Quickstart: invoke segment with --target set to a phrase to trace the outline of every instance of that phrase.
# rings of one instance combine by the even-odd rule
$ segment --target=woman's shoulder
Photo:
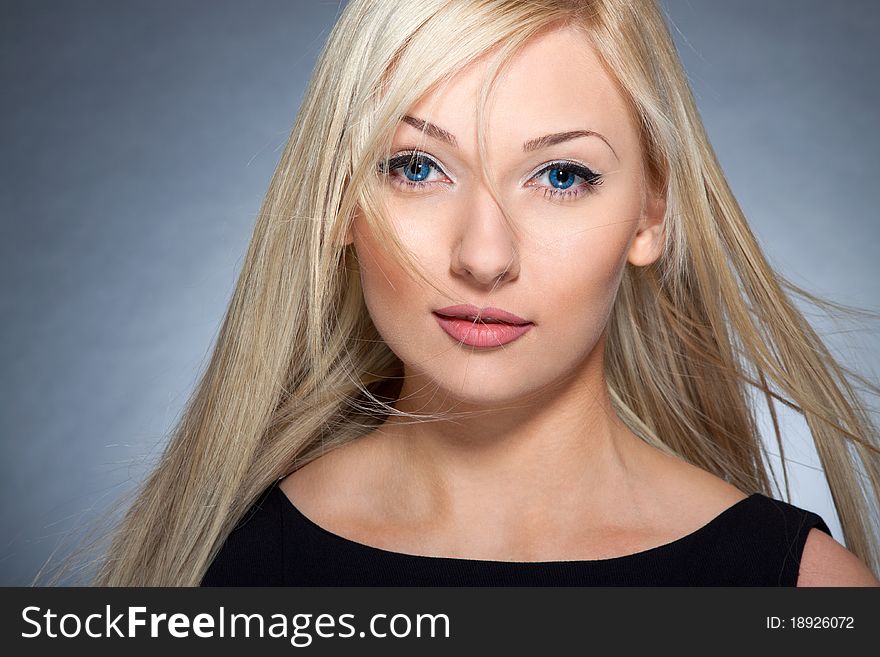
[[[813,511],[770,495],[753,493],[742,517],[746,524],[737,531],[750,531],[750,544],[765,552],[768,561],[779,555],[781,572],[789,573],[783,578],[799,587],[816,586],[880,586],[880,582],[865,564],[852,552],[835,540],[824,518]],[[746,494],[714,475],[704,473],[695,475],[689,482],[694,494],[703,495],[717,507],[737,503],[737,498],[746,499]]]
[[[662,472],[677,482],[677,494],[695,501],[685,506],[684,514],[695,513],[705,518],[715,516],[726,518],[728,522],[719,524],[719,528],[727,532],[730,545],[735,545],[745,558],[757,562],[759,558],[779,571],[779,580],[800,586],[879,586],[880,582],[858,557],[834,539],[826,522],[819,514],[790,502],[760,493],[745,493],[719,477],[676,458],[659,460]],[[738,507],[739,513],[730,515],[726,510]],[[666,499],[673,500],[676,495],[669,495]]]
[[[661,452],[652,447],[644,446],[645,457],[642,461],[641,477],[644,481],[643,498],[652,500],[655,524],[669,533],[682,535],[713,520],[747,498],[749,494],[722,478],[677,456]]]
[[[375,520],[388,502],[384,495],[389,477],[389,461],[380,442],[371,436],[365,436],[336,447],[295,470],[280,481],[277,486],[287,499],[306,517],[320,519],[319,524],[334,532],[354,537],[369,543],[383,538],[388,532],[388,526],[378,527]]]
[[[743,516],[744,524],[735,530],[744,535],[748,531],[748,548],[753,550],[779,571],[779,582],[800,587],[817,586],[880,586],[880,582],[869,569],[858,557],[835,540],[830,529],[822,516],[815,512],[792,503],[761,493],[754,493],[748,497],[751,502]]]
[[[800,572],[797,583],[797,587],[880,587],[880,582],[866,565],[853,553],[835,540],[831,535],[814,527],[810,529],[806,539],[800,564]]]

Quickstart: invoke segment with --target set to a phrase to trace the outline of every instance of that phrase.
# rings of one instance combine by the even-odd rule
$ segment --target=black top
[[[526,562],[497,561],[425,556],[400,553],[362,544],[331,532],[303,515],[275,483],[267,489],[230,534],[202,581],[201,586],[640,586],[796,586],[800,560],[808,532],[813,527],[832,535],[820,515],[757,493],[739,501],[695,531],[672,542],[629,555],[597,560]]]

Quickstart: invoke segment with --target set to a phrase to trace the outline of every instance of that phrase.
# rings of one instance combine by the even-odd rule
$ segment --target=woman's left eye
[[[542,186],[528,185],[540,191],[545,197],[562,199],[575,198],[594,192],[596,187],[602,183],[603,178],[601,174],[594,172],[588,168],[575,162],[565,161],[551,163],[545,166],[534,175],[530,180],[546,179],[550,186]],[[582,179],[581,183],[575,184],[577,178]]]

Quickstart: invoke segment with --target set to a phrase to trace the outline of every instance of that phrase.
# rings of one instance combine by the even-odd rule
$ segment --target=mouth
[[[443,330],[460,345],[466,345],[470,347],[487,348],[499,347],[517,340],[532,328],[533,323],[510,313],[496,309],[491,309],[486,313],[457,308],[445,308],[432,313]]]

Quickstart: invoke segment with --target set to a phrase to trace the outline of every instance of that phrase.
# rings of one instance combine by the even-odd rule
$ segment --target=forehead
[[[556,29],[533,38],[515,55],[496,81],[487,107],[489,139],[498,146],[519,144],[538,135],[555,131],[585,129],[597,131],[606,136],[612,144],[631,144],[635,136],[635,128],[631,123],[625,101],[587,38],[573,27]],[[408,113],[436,124],[454,135],[462,148],[472,145],[475,150],[476,130],[475,110],[488,62],[483,57],[456,74],[450,82],[427,93]],[[397,134],[416,130],[402,123]]]

